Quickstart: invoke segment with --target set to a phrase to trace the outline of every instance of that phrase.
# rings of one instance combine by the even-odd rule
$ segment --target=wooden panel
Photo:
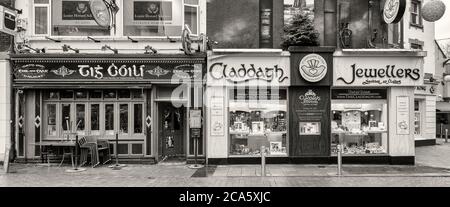
[[[144,119],[144,125],[146,128],[146,155],[152,155],[152,138],[151,140],[152,134],[152,129],[153,121],[151,111],[152,113],[152,106],[151,108],[152,102],[151,89],[149,89],[148,91],[147,89],[146,98],[147,98],[146,103],[146,113]],[[151,126],[147,125],[148,117],[151,120],[149,120],[151,124]]]
[[[388,109],[389,107],[389,123],[388,121],[389,129],[389,144],[388,148],[390,156],[414,156],[415,152],[414,141],[414,121],[413,117],[414,109],[414,87],[396,87],[390,89],[389,92]],[[397,134],[397,97],[404,97],[402,96],[409,97],[410,113],[409,131],[409,135],[401,135]]]

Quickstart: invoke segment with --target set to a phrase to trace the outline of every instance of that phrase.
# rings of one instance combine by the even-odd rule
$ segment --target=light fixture
[[[101,41],[93,38],[89,36],[87,36],[88,39],[95,42],[96,43],[100,43]]]
[[[166,36],[170,43],[176,43],[176,40],[173,39],[168,36]]]
[[[74,51],[75,53],[79,53],[79,49],[72,48],[72,47],[66,44],[65,43],[62,47],[64,52],[68,52],[70,50]]]
[[[118,54],[118,50],[116,49],[114,49],[107,45],[103,45],[105,46],[102,46],[101,50],[103,51],[110,50],[114,52],[114,54]]]
[[[138,43],[138,41],[131,38],[132,37],[127,36],[128,40],[129,40],[133,43]]]
[[[44,48],[40,49],[36,48],[33,48],[25,44],[24,44],[20,46],[31,50],[35,52],[36,53],[46,53],[46,49]]]
[[[50,40],[57,43],[61,43],[61,40],[57,40],[46,36],[45,38],[48,40]]]
[[[145,53],[143,54],[150,54],[152,51],[153,54],[157,54],[157,50],[152,47],[149,45],[148,44],[145,48]]]

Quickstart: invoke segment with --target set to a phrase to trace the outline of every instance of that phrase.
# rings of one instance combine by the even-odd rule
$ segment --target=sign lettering
[[[230,82],[237,83],[248,82],[252,80],[263,80],[268,82],[277,81],[281,83],[288,79],[283,68],[280,68],[277,64],[272,68],[265,67],[265,68],[261,67],[257,67],[253,64],[246,65],[242,63],[240,68],[230,67],[226,64],[220,62],[212,64],[209,70],[210,74],[213,79],[218,80],[225,79]]]

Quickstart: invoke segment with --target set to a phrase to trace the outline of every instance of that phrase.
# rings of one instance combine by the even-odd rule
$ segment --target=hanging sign
[[[386,0],[383,12],[383,16],[384,20],[387,24],[395,24],[399,22],[403,17],[406,10],[406,0]]]
[[[16,26],[16,22],[17,12],[0,5],[0,32],[3,32],[11,35],[15,35]]]
[[[91,0],[90,3],[90,8],[92,12],[94,18],[98,25],[102,27],[109,27],[111,23],[111,15],[110,10],[103,0]]]

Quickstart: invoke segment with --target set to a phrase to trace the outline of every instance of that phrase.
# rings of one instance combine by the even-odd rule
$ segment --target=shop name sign
[[[65,65],[51,64],[47,65],[39,64],[30,64],[17,66],[14,73],[16,79],[94,79],[98,80],[111,79],[170,79],[175,78],[179,79],[201,77],[201,67],[196,67],[192,64],[183,64],[185,65],[171,64],[152,65],[144,64],[121,64],[117,63],[101,64],[68,64],[63,64]]]
[[[282,83],[288,79],[287,72],[282,68],[277,65],[269,66],[271,67],[263,66],[255,66],[255,64],[242,64],[238,67],[233,67],[228,65],[220,62],[210,65],[209,72],[211,77],[216,80],[226,80],[233,83],[239,83],[248,82],[254,80],[262,80],[268,82],[275,82]]]
[[[338,71],[337,78],[335,84],[338,85],[349,85],[372,86],[409,86],[419,84],[419,80],[423,79],[421,72],[422,72],[419,68],[407,67],[400,67],[394,64],[389,64],[383,67],[362,67],[356,64],[352,64],[348,69],[343,69],[346,71]]]

